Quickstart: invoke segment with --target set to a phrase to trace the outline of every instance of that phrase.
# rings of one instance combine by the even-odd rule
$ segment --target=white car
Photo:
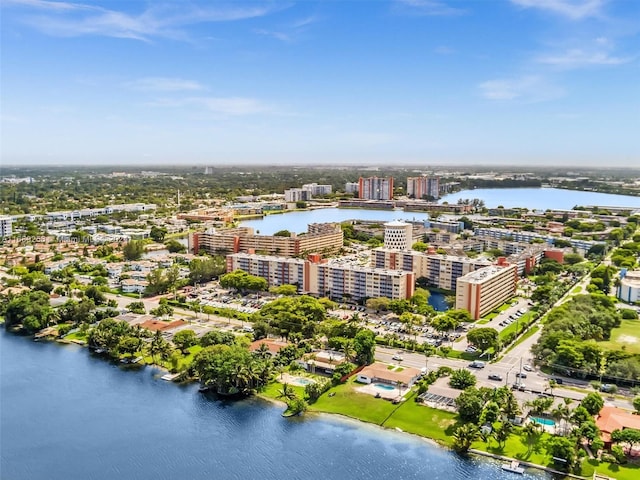
[[[403,357],[397,354],[393,356],[392,359],[396,361],[403,361]]]
[[[522,366],[523,370],[530,372],[533,371],[533,367],[529,366],[531,365],[526,364]]]

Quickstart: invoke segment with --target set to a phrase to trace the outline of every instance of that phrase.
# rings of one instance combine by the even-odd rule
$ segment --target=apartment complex
[[[359,198],[367,200],[391,200],[393,197],[393,177],[366,177],[368,178],[361,177],[359,180]]]
[[[456,309],[464,309],[470,312],[472,318],[477,320],[514,296],[516,292],[517,280],[517,269],[515,265],[508,265],[504,264],[488,266],[469,273],[457,279],[456,294]]]
[[[224,230],[210,229],[204,232],[193,233],[189,237],[189,250],[196,254],[201,250],[210,254],[221,253],[256,252],[271,255],[277,255],[287,257],[291,257],[314,253],[333,254],[338,253],[343,246],[343,231],[338,223],[324,223],[322,224],[309,224],[307,233],[303,235],[292,234],[288,236],[255,235],[253,229],[245,227]]]
[[[0,238],[11,237],[12,233],[12,226],[13,220],[11,216],[0,216]]]
[[[374,297],[386,297],[392,299],[409,299],[414,293],[415,277],[413,273],[397,270],[380,269],[329,261],[322,261],[320,255],[310,255],[307,260],[242,253],[227,255],[227,271],[242,270],[265,279],[270,286],[288,284],[297,285],[299,292],[319,296],[326,296],[339,302],[348,299],[359,301]]]
[[[446,290],[455,291],[457,286],[457,280],[468,273],[492,265],[488,260],[437,254],[432,250],[426,253],[410,250],[401,251],[384,248],[379,248],[372,251],[372,266],[378,268],[396,269],[415,273],[415,278],[425,278],[428,285]]]
[[[422,176],[418,177],[407,177],[407,188],[406,193],[410,198],[434,200],[439,198],[439,177]]]
[[[511,241],[522,242],[542,241],[548,244],[553,244],[555,237],[551,236],[543,235],[537,233],[525,231],[516,231],[507,229],[493,228],[478,228],[474,230],[474,235],[480,237],[484,237],[496,239],[507,239]],[[592,246],[606,243],[603,241],[596,241],[568,238],[570,239],[563,238],[563,240],[568,240],[571,244],[572,247],[585,252],[589,250]]]
[[[300,188],[291,188],[293,189],[288,189],[284,191],[285,199],[286,202],[290,202],[307,201],[311,200],[313,197],[311,191]]]
[[[310,192],[312,196],[320,196],[327,195],[332,193],[332,185],[324,184],[310,183],[312,184],[306,184],[302,185],[302,189]]]
[[[354,193],[359,192],[359,182],[346,182],[345,185],[345,192],[348,193]]]

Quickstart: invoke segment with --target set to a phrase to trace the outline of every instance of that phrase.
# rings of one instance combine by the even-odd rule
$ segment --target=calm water
[[[512,479],[512,474],[502,472],[497,463],[477,459],[463,460],[451,453],[410,436],[324,416],[290,420],[281,417],[281,408],[256,400],[228,403],[206,399],[194,386],[182,388],[159,379],[159,372],[149,368],[138,371],[124,371],[91,355],[80,347],[35,342],[1,332],[0,337],[1,381],[0,478],[13,480],[104,479],[271,479],[420,479],[441,480],[473,478],[477,480]],[[540,479],[551,478],[537,471],[525,477]]]
[[[577,206],[597,205],[602,206],[626,206],[640,208],[640,197],[631,196],[548,188],[512,188],[508,189],[480,189],[460,191],[443,197],[440,202],[456,203],[460,199],[470,199],[477,198],[483,200],[488,208],[494,208],[501,205],[505,207],[525,207],[531,210],[564,209],[571,209]]]
[[[281,214],[273,214],[260,219],[244,221],[240,225],[254,228],[262,235],[270,235],[280,230],[286,229],[292,232],[299,233],[306,232],[308,224],[313,223],[340,222],[352,219],[368,220],[384,222],[395,220],[423,221],[429,218],[428,213],[418,212],[405,212],[401,210],[344,209],[334,208],[328,208],[306,211],[300,211]]]
[[[436,311],[445,311],[449,310],[449,306],[446,301],[444,293],[432,291],[431,290],[428,302]]]
[[[493,208],[501,205],[505,207],[525,207],[532,210],[561,209],[571,209],[577,205],[624,206],[640,208],[640,197],[548,188],[512,188],[510,189],[487,189],[465,190],[443,197],[440,202],[456,203],[460,199],[469,199],[478,198],[483,200],[488,208]],[[397,210],[346,209],[328,208],[315,210],[270,215],[260,219],[244,221],[241,225],[251,227],[261,234],[269,235],[284,229],[297,233],[306,232],[309,223],[338,222],[353,219],[371,220],[383,222],[394,220],[426,220],[430,216],[426,213]]]

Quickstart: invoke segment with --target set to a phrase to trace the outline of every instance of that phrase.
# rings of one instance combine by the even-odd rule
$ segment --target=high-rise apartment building
[[[361,177],[359,180],[359,198],[369,200],[391,200],[393,197],[393,177],[366,177],[368,178]]]
[[[439,192],[440,188],[439,183],[439,177],[431,176],[422,176],[418,177],[407,177],[407,195],[412,198],[434,200],[439,198]]]
[[[472,318],[477,320],[513,297],[516,293],[517,281],[517,265],[493,265],[469,273],[457,279],[456,292],[456,309],[464,309],[470,312]]]
[[[10,237],[12,234],[12,226],[13,220],[11,216],[0,216],[0,238]]]

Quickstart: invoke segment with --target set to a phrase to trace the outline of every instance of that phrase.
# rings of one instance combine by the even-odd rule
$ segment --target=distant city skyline
[[[170,2],[3,0],[1,6],[0,164],[5,165],[198,165],[267,164],[478,165],[618,167],[640,167],[640,23],[640,2],[605,0],[389,0],[353,2],[200,1]]]

